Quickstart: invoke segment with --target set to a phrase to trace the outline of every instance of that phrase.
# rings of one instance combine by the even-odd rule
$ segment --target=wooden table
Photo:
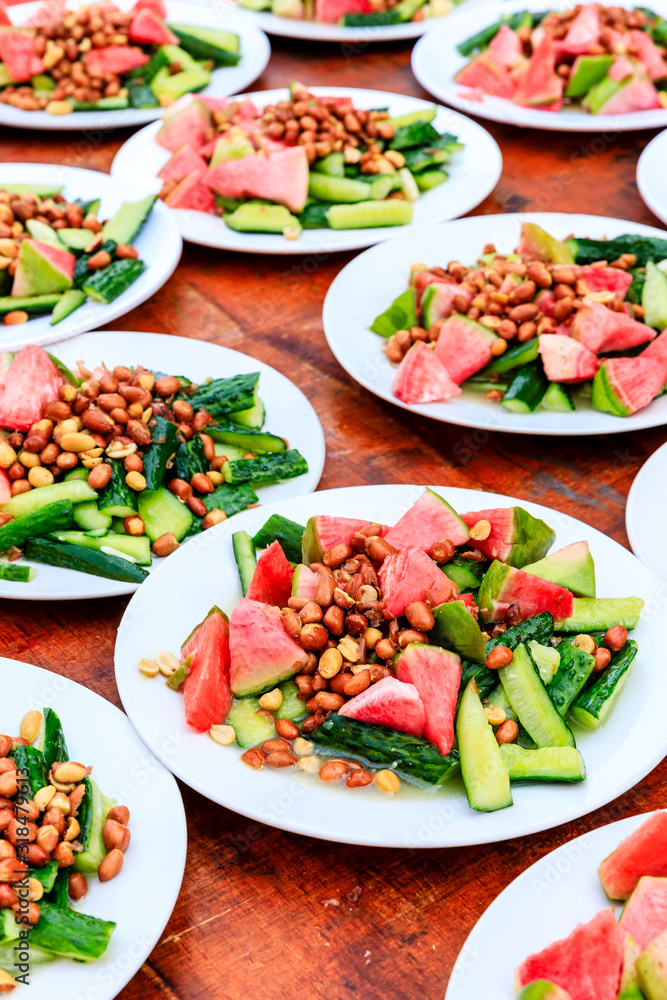
[[[250,994],[257,1000],[281,1000],[304,995],[336,1000],[355,996],[377,1000],[442,1000],[453,962],[473,924],[499,892],[528,865],[568,839],[632,813],[663,806],[667,766],[663,763],[631,792],[588,817],[546,833],[496,845],[461,850],[380,850],[332,844],[278,831],[225,811],[183,786],[190,838],[188,864],[180,900],[158,946],[121,995],[124,1000],[233,1000]],[[304,390],[320,414],[329,449],[320,488],[384,482],[431,483],[490,490],[545,504],[585,520],[627,546],[623,510],[630,485],[641,464],[667,437],[663,429],[591,438],[543,438],[467,430],[414,417],[365,393],[341,370],[327,347],[321,324],[321,307],[329,284],[352,255],[336,253],[323,260],[235,255],[186,245],[179,270],[147,304],[113,324],[114,329],[153,331],[208,340],[248,353],[278,368]],[[637,157],[653,133],[596,136],[523,130],[483,123],[500,143],[505,165],[498,187],[473,214],[543,210],[604,214],[656,225],[656,220],[640,200],[634,181]],[[126,599],[50,604],[0,603],[1,653],[68,675],[120,705],[113,677],[114,639]],[[304,83],[374,88],[426,97],[410,72],[410,43],[378,45],[350,53],[340,47],[274,39],[271,63],[256,85],[257,90],[282,86],[294,78]],[[91,135],[3,130],[0,135],[1,160],[55,162],[107,171],[128,131]]]

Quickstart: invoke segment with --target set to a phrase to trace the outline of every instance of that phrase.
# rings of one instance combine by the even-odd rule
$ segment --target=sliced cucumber
[[[551,683],[558,670],[561,658],[558,649],[552,646],[548,646],[533,640],[529,640],[527,646],[543,682],[547,686]]]
[[[87,295],[84,291],[77,289],[68,289],[62,296],[54,308],[52,314],[50,325],[56,325],[77,310],[87,300]]]
[[[112,218],[105,223],[102,231],[104,240],[112,240],[117,244],[132,244],[146,221],[155,203],[157,195],[153,194],[137,202],[125,202]]]
[[[369,185],[364,182],[344,177],[327,175],[314,172],[310,172],[308,191],[310,197],[323,201],[337,203],[352,203],[365,201],[369,196]]]
[[[549,687],[549,695],[561,716],[566,715],[572,703],[582,690],[592,673],[595,662],[594,656],[566,641],[562,640],[559,647],[560,657],[559,667]]]
[[[180,543],[192,527],[194,516],[186,505],[180,502],[175,495],[165,488],[152,491],[146,489],[139,494],[138,503],[139,514],[144,522],[146,534],[153,543],[163,535],[169,533],[173,534]]]
[[[538,358],[539,341],[536,337],[510,348],[497,358],[493,359],[489,364],[473,377],[470,381],[487,379],[490,373],[503,374],[533,362]]]
[[[221,444],[234,446],[244,453],[250,451],[257,453],[274,452],[285,452],[287,445],[284,439],[268,432],[254,432],[250,429],[246,430],[240,426],[236,426],[230,423],[219,422],[217,427],[207,427],[206,431],[214,441]]]
[[[514,658],[510,664],[499,671],[500,679],[507,697],[515,713],[528,734],[538,747],[551,747],[574,746],[574,737],[554,706],[535,668],[528,648],[521,642],[514,651]]]
[[[264,454],[252,459],[244,459],[224,464],[222,470],[225,480],[229,483],[249,483],[276,482],[297,477],[307,473],[308,469],[307,462],[297,450],[291,449],[284,452]]]
[[[180,45],[196,59],[201,60],[213,59],[218,63],[225,65],[236,65],[241,57],[240,53],[241,45],[239,35],[235,33],[216,29],[199,27],[183,24],[175,24],[170,23],[169,27],[179,39]]]
[[[300,228],[300,220],[284,206],[280,205],[251,203],[240,204],[234,211],[225,213],[223,220],[230,229],[241,232],[250,232],[283,233],[284,229]]]
[[[0,579],[10,582],[20,582],[25,583],[30,582],[38,575],[38,571],[33,567],[23,564],[4,562],[0,562]]]
[[[14,547],[21,548],[30,537],[38,537],[47,535],[55,531],[69,528],[72,524],[74,508],[69,498],[53,502],[21,516],[15,516],[13,520],[0,527],[0,553]]]
[[[232,707],[226,720],[226,724],[234,728],[239,746],[244,747],[255,746],[268,739],[273,739],[276,735],[274,723],[262,715],[257,714],[261,707],[257,698],[247,697],[236,700]]]
[[[277,718],[293,721],[298,721],[304,718],[308,714],[304,701],[299,698],[300,692],[294,681],[287,681],[279,685],[283,699],[282,703],[276,714]]]
[[[110,579],[133,583],[142,583],[147,575],[146,571],[126,560],[78,545],[64,544],[45,539],[28,539],[24,553],[26,558],[34,561],[74,570]]]
[[[313,171],[331,176],[340,177],[345,177],[345,161],[343,152],[332,152],[327,156],[314,162],[311,168]]]
[[[576,410],[572,401],[569,387],[557,382],[551,382],[548,387],[541,401],[541,406],[547,410],[557,412],[570,412]]]
[[[97,496],[96,492],[92,489],[83,480],[68,480],[48,486],[41,487],[16,496],[0,507],[2,512],[12,514],[16,519],[40,510],[48,505],[61,501],[68,500],[75,504],[81,501],[93,499]]]
[[[642,291],[642,306],[644,310],[644,322],[649,326],[662,331],[667,325],[667,277],[659,267],[650,259],[646,265],[646,278]]]
[[[74,252],[83,252],[91,242],[93,235],[90,230],[82,228],[65,228],[58,231],[57,235],[59,240],[70,250]]]
[[[575,747],[547,747],[535,749],[527,749],[515,744],[504,744],[500,748],[502,758],[508,770],[511,781],[579,782],[585,779],[586,774],[584,761],[580,752]]]
[[[98,509],[105,517],[117,517],[124,518],[132,516],[137,513],[137,493],[128,486],[123,465],[117,461],[111,461],[112,475],[108,484],[99,492]],[[101,523],[98,527],[104,527]]]
[[[609,665],[595,682],[581,693],[570,710],[570,715],[573,721],[586,728],[597,729],[606,721],[627,679],[631,665],[638,651],[637,642],[629,639],[625,646],[612,657]]]
[[[26,227],[31,237],[40,242],[62,249],[63,244],[59,237],[57,232],[51,226],[36,219],[28,219],[26,222]],[[91,237],[89,232],[89,242]]]
[[[81,546],[95,550],[130,561],[139,565],[151,565],[151,553],[150,542],[147,536],[133,536],[108,532],[98,537],[79,531],[60,531],[53,534],[58,541]]]
[[[305,527],[278,514],[273,514],[260,530],[256,533],[252,540],[256,549],[266,548],[275,540],[279,541],[288,560],[292,562],[300,562],[302,553],[302,541]]]
[[[482,811],[493,811],[513,805],[508,771],[503,761],[494,732],[486,717],[477,689],[474,679],[466,687],[457,716],[456,727],[462,775],[470,808]]]
[[[95,501],[88,501],[75,504],[73,510],[73,517],[76,524],[84,531],[88,531],[101,530],[108,531],[111,526],[112,520],[111,516],[101,513]]]
[[[105,268],[95,272],[82,283],[82,290],[96,303],[109,304],[122,294],[146,271],[147,267],[145,263],[138,259],[125,258],[114,261]]]
[[[437,110],[435,106],[422,109],[389,119],[389,123],[393,126],[395,130],[419,122],[431,122],[436,118]]]
[[[3,182],[1,189],[11,194],[17,194],[22,195],[27,193],[31,193],[41,198],[48,198],[61,193],[63,189],[63,185],[40,184],[28,183],[12,183],[8,184]]]
[[[255,548],[252,540],[246,531],[237,531],[232,534],[232,541],[234,554],[242,589],[243,596],[245,597],[247,593],[251,583],[256,564],[255,552]]]
[[[598,631],[604,631],[618,624],[622,624],[628,629],[636,628],[644,603],[642,599],[636,597],[620,598],[575,598],[573,615],[569,618],[556,623],[555,627],[557,632],[576,633]]]
[[[327,210],[326,214],[329,226],[334,229],[350,229],[405,225],[411,222],[413,217],[413,207],[411,202],[396,200],[385,201],[360,201],[355,204],[335,204]]]
[[[377,176],[370,185],[366,185],[367,190],[364,198],[370,197],[374,200],[384,200],[394,187],[394,180],[393,175],[387,174]]]
[[[247,409],[239,411],[235,411],[232,415],[236,423],[251,429],[261,429],[265,420],[265,407],[263,401],[257,396],[253,406]]]
[[[420,191],[425,192],[429,191],[437,187],[446,182],[449,178],[448,173],[442,169],[433,168],[429,168],[414,175],[417,186]]]
[[[108,813],[116,804],[115,800],[107,798],[92,779],[85,778],[86,792],[80,808],[79,818],[81,829],[79,838],[84,848],[83,852],[77,853],[74,867],[78,871],[88,874],[96,873],[107,852],[103,836],[103,827]]]
[[[0,315],[15,311],[21,311],[26,312],[30,315],[51,312],[61,299],[63,293],[55,293],[42,295],[26,297],[0,296]]]
[[[512,413],[529,413],[534,411],[539,405],[543,398],[549,384],[544,372],[541,361],[537,360],[519,368],[513,378],[502,399],[502,405]]]

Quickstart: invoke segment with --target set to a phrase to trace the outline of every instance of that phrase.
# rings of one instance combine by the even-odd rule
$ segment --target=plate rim
[[[653,159],[658,157],[667,145],[667,128],[651,139],[640,155],[637,165],[636,176],[636,183],[640,196],[649,209],[662,223],[667,224],[667,200],[663,206],[658,200],[652,189],[648,179]]]
[[[653,565],[650,548],[646,549],[644,540],[637,531],[637,523],[639,519],[635,515],[640,503],[640,495],[644,490],[643,482],[652,470],[652,466],[667,465],[667,440],[655,450],[643,463],[637,473],[631,485],[626,502],[625,519],[626,532],[633,552],[643,565],[659,579],[661,579]]]
[[[265,33],[279,37],[326,43],[358,43],[370,44],[380,42],[410,40],[418,38],[433,28],[429,21],[439,22],[439,18],[424,19],[421,23],[413,21],[398,25],[357,28],[347,28],[323,22],[307,21],[282,17],[266,11],[256,11],[240,7],[236,8],[246,16],[251,17]],[[321,31],[311,31],[311,27],[325,29]],[[476,0],[461,0],[472,4]],[[443,20],[456,11],[451,11]]]

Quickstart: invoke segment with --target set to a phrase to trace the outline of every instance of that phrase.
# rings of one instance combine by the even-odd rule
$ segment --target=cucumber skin
[[[254,536],[252,540],[256,549],[262,549],[267,547],[275,540],[279,541],[288,560],[297,563],[301,561],[302,541],[305,527],[275,513]]]
[[[192,527],[195,518],[188,508],[183,504],[164,486],[154,491],[145,490],[140,493],[138,503],[139,514],[144,521],[146,533],[153,543],[165,533],[172,533],[180,543],[186,536]]]
[[[501,746],[501,755],[509,771],[510,781],[515,782],[531,781],[552,782],[567,782],[572,783],[579,782],[585,779],[585,765],[580,753],[576,748],[565,747],[561,748],[542,748],[535,750],[528,750],[512,743]],[[556,769],[552,769],[542,761],[551,754],[556,755],[561,754],[572,758],[570,773],[560,772]]]
[[[540,361],[537,360],[518,368],[511,382],[502,399],[502,405],[512,412],[533,412],[539,405],[544,396],[549,384]]]
[[[300,476],[308,472],[308,466],[306,461],[296,449],[291,449],[284,452],[261,455],[254,459],[243,459],[226,463],[223,467],[223,473],[227,482],[234,484],[245,483],[275,482]]]
[[[638,651],[636,640],[630,639],[622,649],[612,657],[610,664],[595,683],[581,693],[570,710],[571,720],[586,728],[597,729],[603,724],[623,686],[632,663]]]
[[[70,759],[61,722],[57,714],[50,708],[44,708],[42,730],[40,737],[40,749],[43,754],[47,771],[51,769],[54,761],[64,762]]]
[[[60,301],[64,293],[53,293],[40,296],[28,297],[22,298],[7,296],[0,297],[0,315],[17,310],[24,311],[33,314],[51,312],[57,305]]]
[[[195,435],[190,441],[183,441],[176,447],[174,461],[169,475],[190,482],[193,476],[198,473],[206,473],[208,468],[203,443],[199,435]],[[174,434],[174,447],[176,444],[176,438]]]
[[[23,778],[29,786],[29,797],[33,799],[37,791],[46,786],[47,782],[47,774],[43,754],[33,746],[19,745],[11,752],[11,757],[15,761],[17,770],[27,772],[27,778]]]
[[[255,550],[253,542],[247,532],[242,530],[232,533],[232,539],[233,549],[243,595],[245,597],[250,586],[256,565]]]
[[[132,514],[137,512],[137,494],[129,488],[125,480],[124,468],[119,461],[111,461],[112,471],[112,476],[108,484],[98,494],[98,508],[101,513],[116,508],[127,508]]]
[[[208,511],[219,509],[223,511],[230,517],[239,512],[258,502],[258,496],[249,484],[241,484],[234,486],[226,483],[216,488],[213,493],[206,494],[201,498]]]
[[[575,746],[574,738],[570,730],[557,711],[534,665],[527,647],[519,643],[512,662],[500,671],[500,679],[507,697],[513,710],[530,737],[538,747]],[[522,688],[528,692],[529,697],[539,716],[532,728],[525,712],[523,717],[517,702]],[[526,677],[522,677],[522,673],[532,671]],[[515,701],[511,696],[514,687]]]
[[[594,656],[564,641],[558,647],[560,654],[560,665],[549,686],[548,692],[559,714],[564,717],[588,680],[593,670],[595,660]]]
[[[65,292],[59,302],[54,306],[50,325],[56,325],[66,318],[79,308],[86,300],[87,296],[85,292],[79,289],[72,288]]]
[[[252,696],[235,699],[225,722],[233,727],[235,731],[238,745],[242,747],[256,746],[265,740],[274,738],[276,734],[274,724],[264,717],[256,714],[261,708],[258,699]]]
[[[337,204],[328,209],[326,214],[329,225],[332,229],[352,229],[407,225],[413,220],[413,207],[411,203],[404,201],[393,200],[391,201],[362,201],[351,204]]]
[[[628,630],[635,629],[645,602],[640,598],[578,598],[574,597],[574,613],[572,617],[556,623],[555,628],[557,632],[574,633],[597,631],[604,631],[618,624],[623,624]],[[617,609],[619,604],[623,610],[620,617]]]
[[[25,557],[34,561],[69,569],[123,582],[140,584],[148,575],[145,570],[122,559],[75,545],[57,543],[42,539],[29,539],[25,549]]]
[[[94,302],[108,304],[114,301],[130,287],[147,269],[147,265],[139,259],[126,258],[114,261],[105,268],[96,272],[82,284],[82,289]]]
[[[467,685],[456,718],[456,731],[461,761],[461,770],[469,806],[478,811],[488,812],[511,806],[512,802],[509,773],[505,765],[493,730],[486,717],[474,679]]]
[[[223,416],[251,408],[255,402],[260,373],[249,373],[234,376],[230,378],[222,378],[200,385],[194,394],[188,397],[190,403],[195,410],[204,409],[213,417]]]
[[[367,200],[369,192],[369,185],[364,182],[342,177],[338,177],[321,173],[311,172],[309,176],[308,193],[310,197],[323,201],[345,204],[359,203]]]
[[[217,443],[230,445],[259,453],[276,452],[282,452],[286,450],[287,446],[284,439],[276,435],[264,431],[254,432],[250,429],[246,430],[241,426],[219,420],[218,427],[207,427],[206,431],[213,440]]]
[[[534,640],[546,646],[554,632],[554,618],[549,612],[543,612],[515,626],[511,626],[500,636],[487,640],[485,648],[487,654],[495,647],[503,644],[514,651],[519,643]]]
[[[60,501],[69,500],[73,503],[95,499],[97,494],[82,480],[67,480],[21,494],[14,497],[0,508],[4,512],[12,514],[16,519],[32,514],[48,505]]]
[[[32,567],[22,564],[4,562],[0,562],[0,580],[4,580],[9,582],[26,583],[30,583],[36,574],[36,570]]]
[[[147,219],[157,199],[157,195],[150,195],[137,202],[125,202],[111,219],[106,222],[102,231],[104,240],[112,240],[117,244],[132,244],[138,235]]]
[[[162,486],[167,472],[167,462],[174,453],[177,446],[177,433],[176,424],[158,415],[155,419],[155,425],[152,431],[151,445],[143,455],[143,474],[146,480],[146,489],[155,490]],[[201,443],[201,437],[196,439]]]
[[[19,548],[31,537],[46,535],[58,530],[65,530],[73,524],[73,512],[74,506],[70,500],[62,500],[49,504],[33,512],[17,518],[0,527],[0,552],[15,546]]]
[[[433,785],[442,784],[458,766],[459,754],[453,750],[446,756],[442,756],[434,745],[427,741],[378,725],[373,725],[342,717],[335,711],[309,737],[319,745],[338,753],[351,754],[374,766],[390,767],[398,773],[410,779],[414,779]]]

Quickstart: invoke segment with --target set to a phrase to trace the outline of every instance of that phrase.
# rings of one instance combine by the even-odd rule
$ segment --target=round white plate
[[[148,219],[134,243],[147,269],[128,289],[109,305],[87,301],[77,310],[58,324],[50,326],[51,314],[39,315],[20,325],[6,326],[0,322],[0,352],[19,349],[29,343],[45,345],[109,323],[143,303],[168,281],[178,264],[182,250],[182,239],[170,213],[159,200],[154,206]],[[127,201],[138,201],[146,192],[138,193],[127,184],[100,172],[51,164],[0,163],[0,185],[12,183],[50,184],[63,186],[62,195],[72,202],[79,197],[85,200],[101,198],[100,218],[109,219]]]
[[[362,248],[398,235],[404,238],[416,228],[428,223],[454,218],[472,209],[493,190],[501,174],[503,157],[494,139],[478,124],[448,109],[439,107],[433,124],[439,131],[454,133],[466,147],[455,155],[447,166],[450,180],[431,191],[424,193],[414,207],[414,221],[406,226],[348,230],[304,229],[297,240],[287,240],[282,235],[241,233],[229,229],[220,218],[212,214],[186,210],[173,210],[184,239],[199,244],[240,252],[282,254],[326,253]],[[156,175],[172,155],[153,141],[160,125],[155,123],[132,136],[117,153],[111,168],[112,175],[119,178],[140,178],[147,190],[160,191],[162,184]],[[335,87],[312,87],[313,94],[351,97],[357,107],[364,108],[388,107],[393,117],[422,108],[432,107],[432,103],[388,92]],[[248,94],[258,108],[285,98],[286,90],[280,89]]]
[[[469,60],[458,52],[457,45],[474,34],[499,20],[500,16],[523,10],[544,11],[546,5],[540,0],[505,0],[456,12],[447,18],[447,23],[427,33],[415,46],[412,56],[413,72],[424,88],[440,99],[466,113],[506,124],[554,131],[593,132],[613,133],[667,126],[667,108],[616,115],[592,115],[575,108],[567,108],[559,112],[540,111],[519,106],[508,100],[490,96],[477,97],[471,89],[456,83],[455,76]],[[651,9],[664,17],[667,13],[667,3],[663,0],[656,0]],[[631,0],[619,0],[618,6],[631,9],[637,5]]]
[[[183,876],[186,857],[187,835],[184,807],[177,784],[165,766],[149,754],[123,713],[105,699],[71,680],[33,665],[0,657],[0,684],[3,694],[0,710],[0,732],[15,734],[25,711],[52,707],[60,717],[71,757],[93,767],[92,776],[106,795],[129,807],[132,838],[121,873],[107,884],[91,877],[87,896],[74,907],[81,912],[118,923],[106,952],[99,961],[83,964],[64,959],[31,968],[27,993],[32,1000],[80,1000],[83,996],[103,1000],[112,1000],[138,971],[158,941],[176,903]],[[157,754],[167,765],[169,756],[177,753],[176,744],[167,740],[167,734]],[[16,997],[23,995],[23,987],[17,988]]]
[[[514,971],[528,956],[569,935],[578,923],[588,922],[601,910],[611,906],[597,877],[597,867],[616,847],[652,814],[644,812],[594,830],[570,841],[546,855],[516,878],[491,904],[474,927],[460,952],[451,974],[444,1000],[468,1000],[479,997],[489,1000],[510,1000],[514,995]]]
[[[381,398],[409,411],[448,423],[503,432],[554,435],[581,435],[613,433],[660,425],[667,422],[667,395],[627,418],[614,417],[579,401],[576,412],[560,413],[538,410],[531,414],[510,413],[500,404],[487,401],[482,393],[469,390],[449,401],[415,405],[404,404],[392,394],[391,387],[397,369],[388,362],[383,351],[384,339],[369,330],[371,323],[408,285],[410,266],[418,261],[433,266],[445,266],[453,258],[470,264],[477,259],[486,243],[493,243],[500,252],[511,252],[517,245],[522,221],[533,221],[561,240],[571,234],[593,238],[613,237],[627,233],[665,238],[664,231],[630,222],[596,216],[541,213],[474,216],[431,227],[379,245],[356,257],[337,275],[326,296],[323,313],[324,329],[330,348],[343,368],[365,388]]]
[[[667,152],[667,130],[662,132],[651,140],[645,148],[638,160],[636,180],[640,195],[649,208],[663,223],[667,223],[667,191],[665,184],[663,169]]]
[[[657,577],[667,584],[667,533],[664,528],[665,520],[665,508],[667,504],[667,443],[656,450],[640,469],[632,484],[628,497],[626,508],[626,530],[633,550],[638,559]]]
[[[589,776],[582,784],[515,787],[514,806],[489,815],[470,810],[459,777],[435,793],[404,788],[395,798],[383,798],[372,786],[359,794],[344,787],[333,788],[298,772],[248,771],[238,747],[220,748],[206,735],[195,734],[186,726],[182,701],[162,683],[144,678],[138,671],[138,659],[168,648],[177,654],[185,638],[215,603],[229,614],[242,596],[232,550],[231,532],[243,528],[253,535],[275,511],[303,525],[314,514],[362,517],[392,524],[422,492],[422,486],[378,485],[325,491],[242,513],[231,525],[219,525],[174,554],[145,582],[129,604],[119,629],[115,652],[116,680],[122,702],[137,732],[151,748],[162,746],[167,731],[180,739],[180,752],[168,766],[187,784],[214,801],[244,815],[290,831],[339,842],[390,847],[455,847],[503,840],[554,827],[596,809],[634,785],[651,770],[667,751],[667,734],[661,720],[667,693],[667,675],[661,666],[666,614],[655,598],[660,583],[624,548],[588,525],[540,505],[473,490],[432,487],[461,512],[519,503],[534,515],[545,519],[558,533],[554,548],[586,538],[594,557],[601,596],[637,595],[645,599],[648,609],[635,633],[641,651],[619,706],[599,733],[576,731]]]
[[[141,364],[153,369],[182,375],[196,381],[245,373],[260,372],[259,391],[267,410],[266,429],[286,438],[292,448],[298,449],[308,462],[308,474],[281,483],[258,486],[255,491],[264,504],[310,492],[316,488],[323,470],[325,455],[325,440],[317,414],[303,393],[286,377],[266,364],[234,350],[206,342],[173,336],[133,332],[102,331],[83,335],[50,347],[50,352],[72,368],[80,359],[90,368],[103,361],[110,369],[120,364],[132,365]],[[35,564],[39,574],[31,583],[16,583],[0,580],[0,598],[31,600],[62,600],[119,596],[137,591],[136,585],[42,564]],[[202,545],[196,537],[186,544]],[[155,558],[151,572],[162,560]],[[236,524],[236,516],[229,523]]]
[[[210,84],[201,92],[205,95],[219,97],[232,95],[245,88],[263,73],[270,57],[270,45],[267,37],[255,24],[232,9],[219,7],[213,0],[167,0],[168,21],[236,32],[240,37],[242,59],[236,66],[213,70]],[[0,124],[24,129],[70,131],[136,127],[160,118],[163,109],[126,109],[111,111],[82,111],[60,116],[41,111],[28,112],[0,103]],[[8,8],[13,24],[19,26],[39,9],[41,3],[32,2]],[[128,11],[135,0],[116,0],[117,6]],[[75,10],[79,5],[77,0],[68,0],[67,6]],[[89,141],[96,143],[93,132]]]

